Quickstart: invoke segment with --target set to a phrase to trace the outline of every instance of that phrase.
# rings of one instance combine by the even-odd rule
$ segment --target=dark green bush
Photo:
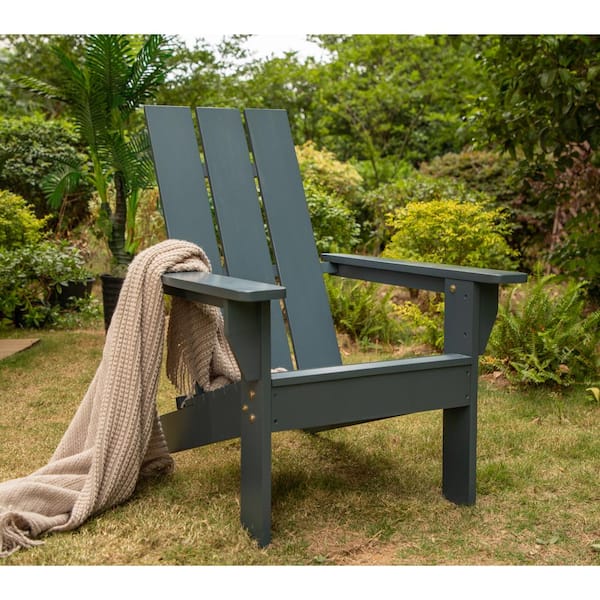
[[[566,234],[565,238],[553,251],[550,257],[553,263],[560,268],[562,272],[584,281],[591,299],[596,305],[600,305],[600,208],[595,208],[574,218],[568,222],[565,228]]]
[[[9,250],[0,248],[0,319],[18,326],[31,327],[41,327],[52,324],[58,319],[61,309],[60,291],[70,282],[86,282],[90,276],[79,250],[65,242],[42,241],[36,244],[29,244]]]
[[[306,198],[318,252],[349,252],[355,247],[359,240],[360,227],[356,222],[350,209],[338,198],[309,182],[305,187]]]
[[[571,281],[562,284],[555,275],[532,278],[531,283],[514,287],[500,307],[497,321],[492,333],[487,354],[482,360],[482,365],[488,369],[502,371],[511,382],[530,385],[553,384],[564,386],[576,383],[589,383],[597,381],[600,370],[600,311],[585,315],[585,304],[584,283]]]
[[[481,151],[466,150],[459,153],[448,153],[433,159],[429,162],[420,165],[420,173],[437,178],[449,178],[463,183],[472,191],[486,194],[501,202],[513,198],[520,190],[521,182],[517,177],[517,162],[508,156],[491,151]]]
[[[59,119],[45,120],[40,114],[22,117],[0,118],[0,188],[9,190],[25,198],[33,206],[37,216],[42,217],[51,214],[58,218],[58,209],[51,209],[48,205],[43,184],[48,177],[68,164],[79,162],[86,159],[78,150],[78,137],[74,128],[69,122]],[[87,214],[87,199],[89,195],[89,189],[83,189],[80,193],[69,198],[67,203],[63,206],[63,218],[68,222],[80,222]]]

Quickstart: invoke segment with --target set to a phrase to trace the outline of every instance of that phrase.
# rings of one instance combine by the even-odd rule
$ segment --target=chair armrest
[[[440,292],[444,292],[446,280],[465,281],[496,285],[527,282],[527,274],[520,272],[455,266],[430,263],[424,263],[391,259],[343,254],[324,253],[321,258],[328,264],[327,272],[340,276],[403,286]]]
[[[161,277],[166,293],[183,297],[192,300],[221,306],[225,301],[232,301],[248,303],[273,300],[285,297],[286,289],[280,286],[271,284],[210,273],[192,271],[194,272],[180,272],[166,273]]]
[[[181,297],[192,301],[219,306],[224,309],[225,325],[225,333],[235,355],[245,381],[254,381],[270,379],[270,317],[271,301],[285,297],[286,287],[211,273],[194,271],[166,273],[161,276],[165,293]]]

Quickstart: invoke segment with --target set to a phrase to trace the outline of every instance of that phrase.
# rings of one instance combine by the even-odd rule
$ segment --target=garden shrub
[[[311,140],[296,148],[296,154],[304,183],[317,186],[324,191],[338,198],[349,206],[360,198],[362,191],[362,178],[353,165],[337,160],[334,154],[324,149],[318,150]]]
[[[306,198],[316,244],[319,253],[328,252],[349,252],[355,247],[359,240],[360,227],[356,222],[351,210],[337,197],[332,195],[323,189],[308,182],[305,186]]]
[[[509,246],[505,238],[510,232],[510,225],[505,214],[501,209],[489,207],[476,202],[464,202],[454,200],[433,200],[429,202],[410,202],[403,208],[398,209],[388,216],[388,224],[393,233],[390,240],[383,253],[384,257],[476,267],[504,269],[512,269],[516,262],[516,253]]]
[[[410,301],[406,301],[394,306],[394,313],[410,330],[413,341],[418,342],[422,342],[437,351],[443,351],[444,341],[444,302],[436,295],[430,294],[426,296],[427,307],[424,311],[417,303]]]
[[[422,174],[438,178],[451,179],[466,185],[470,190],[486,194],[501,203],[511,199],[520,191],[521,181],[517,176],[517,163],[513,158],[496,152],[485,150],[466,150],[459,153],[448,153],[434,158],[427,163],[422,163],[419,168]]]
[[[362,186],[362,179],[358,172],[352,165],[337,160],[334,154],[324,149],[318,150],[313,142],[309,141],[301,146],[296,146],[296,153],[303,180],[305,193],[318,252],[347,252],[352,250],[359,241],[360,227],[353,212],[353,205],[360,197]]]
[[[47,120],[38,114],[21,117],[0,117],[0,188],[9,190],[25,198],[33,206],[37,217],[58,213],[48,206],[44,189],[44,181],[54,173],[68,164],[79,163],[87,159],[78,149],[78,137],[74,127],[68,121],[61,119]],[[80,193],[72,197],[65,216],[68,222],[79,222],[87,213],[87,199],[89,195],[89,189],[83,189]]]
[[[383,253],[385,257],[417,261],[487,268],[510,269],[514,267],[517,255],[509,246],[505,238],[511,229],[503,210],[476,202],[437,199],[427,202],[411,202],[389,215],[388,222],[393,234]],[[396,312],[414,331],[417,338],[438,350],[442,350],[444,341],[443,335],[444,303],[442,295],[422,292],[421,306],[411,302],[397,307]]]
[[[491,336],[486,356],[481,360],[485,369],[502,371],[511,382],[534,385],[553,384],[564,386],[576,383],[589,383],[597,380],[600,369],[600,311],[585,315],[585,304],[584,283],[570,280],[562,284],[556,275],[536,276],[527,284],[515,286],[500,305],[498,318]]]
[[[6,190],[0,190],[0,248],[9,249],[23,245],[37,242],[41,239],[46,219],[38,219],[31,208],[22,197]]]
[[[404,172],[401,178],[382,185],[366,193],[357,212],[360,221],[362,225],[362,240],[369,251],[378,254],[388,243],[392,233],[388,224],[388,214],[412,202],[426,202],[451,198],[461,202],[476,203],[483,205],[493,205],[493,198],[485,193],[472,190],[465,183],[449,178],[437,178],[412,169]]]
[[[578,215],[568,222],[565,227],[566,237],[551,253],[551,261],[564,273],[584,281],[590,297],[595,304],[600,306],[600,208],[594,207],[586,212]]]
[[[563,273],[574,278],[587,281],[587,289],[591,299],[600,306],[600,163],[600,153],[593,153],[588,145],[584,144],[577,147],[572,157],[572,166],[560,174],[554,184],[562,193],[558,205],[554,207],[554,217],[549,256],[549,261]]]
[[[54,323],[58,319],[61,308],[61,299],[58,293],[69,282],[85,282],[90,275],[79,250],[65,241],[57,242],[45,240],[35,244],[28,244],[11,249],[0,249],[0,320],[26,327],[40,327]]]

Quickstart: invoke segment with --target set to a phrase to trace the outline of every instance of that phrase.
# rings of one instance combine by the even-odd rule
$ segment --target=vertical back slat
[[[197,114],[201,138],[219,229],[227,271],[230,275],[270,283],[275,283],[272,261],[268,245],[246,138],[239,110],[218,108],[197,108]],[[292,368],[289,345],[279,302],[273,300],[271,308],[272,357],[272,367]]]
[[[193,121],[191,110],[186,107],[164,106],[144,106],[145,113],[165,220],[169,237],[193,242],[203,248],[212,263],[212,271],[219,274],[223,272],[215,232]]]
[[[244,111],[270,233],[282,284],[287,288],[286,299],[286,308],[298,369],[338,365],[341,361],[322,273],[320,266],[293,142],[286,111],[281,110],[251,109]]]

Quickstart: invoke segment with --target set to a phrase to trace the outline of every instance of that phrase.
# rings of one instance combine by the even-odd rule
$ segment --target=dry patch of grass
[[[598,481],[600,410],[580,388],[561,395],[547,391],[521,392],[485,379],[482,384],[479,420],[478,501],[475,507],[457,507],[441,497],[441,414],[435,411],[312,435],[294,431],[273,435],[273,544],[260,550],[239,525],[239,442],[235,440],[176,454],[177,471],[167,478],[141,481],[131,500],[88,521],[76,531],[50,535],[43,546],[13,555],[0,563],[8,565],[515,565],[600,565],[600,553],[593,547],[600,542],[600,488]],[[0,362],[0,481],[28,474],[46,463],[71,419],[99,363],[104,341],[103,331],[43,332],[41,342],[30,350]],[[163,375],[158,401],[161,412],[174,408],[173,391]]]

